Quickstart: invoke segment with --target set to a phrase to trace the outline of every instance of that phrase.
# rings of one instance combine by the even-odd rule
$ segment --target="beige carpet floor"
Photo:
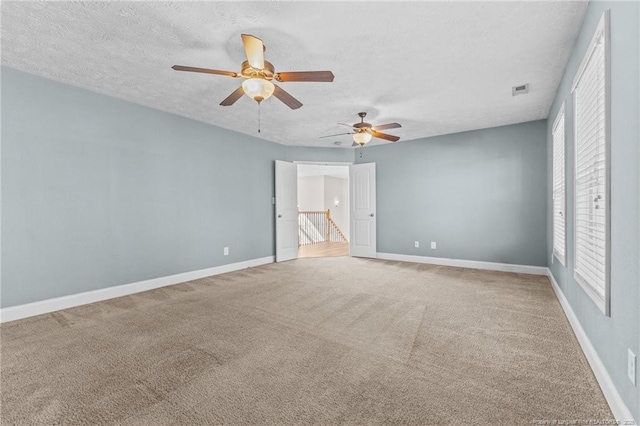
[[[244,424],[383,424],[456,425],[530,425],[542,420],[595,420],[613,418],[546,277],[346,257],[306,259],[262,266],[4,324],[1,328],[1,425],[79,424],[165,425]]]

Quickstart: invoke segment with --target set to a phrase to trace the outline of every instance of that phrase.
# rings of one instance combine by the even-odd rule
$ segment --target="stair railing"
[[[342,231],[331,217],[330,209],[323,211],[298,211],[298,218],[299,245],[317,244],[327,242],[348,242],[348,240]]]

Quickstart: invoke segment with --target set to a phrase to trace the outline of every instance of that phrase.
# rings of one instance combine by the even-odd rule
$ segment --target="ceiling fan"
[[[259,103],[273,95],[292,109],[299,109],[303,104],[277,85],[273,84],[272,79],[281,82],[331,82],[335,79],[332,71],[319,71],[275,72],[274,66],[269,62],[264,60],[264,53],[266,49],[261,39],[247,34],[241,34],[242,40],[247,59],[242,63],[240,73],[236,72],[176,65],[172,66],[173,70],[222,75],[237,78],[243,77],[245,79],[240,87],[220,103],[221,106],[228,106],[232,105],[245,94]]]
[[[375,126],[369,123],[364,122],[364,119],[367,114],[366,112],[359,112],[358,115],[361,119],[362,122],[351,125],[343,123],[337,123],[339,124],[352,127],[352,132],[323,136],[321,138],[331,137],[350,134],[353,135],[354,142],[352,146],[363,146],[367,143],[374,137],[391,141],[392,142],[397,142],[400,138],[397,136],[381,133],[380,130],[398,128],[403,127],[398,123],[391,123]]]

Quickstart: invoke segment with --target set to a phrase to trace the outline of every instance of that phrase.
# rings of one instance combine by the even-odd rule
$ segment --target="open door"
[[[298,222],[297,199],[297,165],[287,162],[276,160],[275,169],[276,226],[276,262],[284,261],[294,259],[298,257]]]
[[[351,219],[350,234],[350,256],[365,257],[375,258],[377,250],[376,241],[376,174],[375,163],[365,163],[350,166],[350,215]]]

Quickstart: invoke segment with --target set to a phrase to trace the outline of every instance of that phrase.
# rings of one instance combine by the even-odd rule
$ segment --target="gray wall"
[[[6,307],[273,255],[275,250],[274,211],[271,201],[274,191],[274,160],[340,162],[353,162],[353,151],[348,149],[287,147],[28,74],[2,66],[2,177],[1,224],[2,234],[0,307]],[[230,247],[230,256],[223,256],[224,246]]]
[[[274,173],[273,160],[286,158],[286,147],[9,69],[2,68],[2,307],[10,306],[122,284],[262,257],[274,254],[274,220],[272,203]],[[230,256],[223,256],[223,246],[230,246]]]
[[[0,306],[5,307],[262,257],[274,255],[273,184],[273,160],[351,162],[360,152],[350,149],[287,147],[2,67],[2,298]],[[545,263],[545,255],[537,256],[540,234],[529,230],[536,227],[535,204],[539,201],[535,190],[545,146],[536,143],[542,123],[525,124],[365,149],[363,161],[378,162],[379,220],[379,247],[381,251],[538,265]],[[439,249],[433,253],[426,248],[430,239],[438,241]],[[423,249],[413,250],[413,239],[422,241]],[[230,247],[230,256],[223,256],[222,247]],[[527,197],[522,197],[522,189],[532,189]],[[454,227],[452,218],[466,225]],[[545,227],[543,216],[536,226]],[[390,218],[401,215],[401,221]]]
[[[551,125],[563,101],[566,101],[565,118],[566,139],[567,223],[567,264],[565,268],[556,261],[549,268],[563,291],[627,405],[635,416],[636,421],[640,421],[640,392],[626,377],[627,348],[632,349],[640,357],[640,302],[639,295],[640,279],[639,268],[640,251],[639,206],[640,200],[639,163],[640,127],[639,41],[640,5],[636,2],[591,2],[589,6],[578,38],[550,113],[547,131],[548,167],[551,171]],[[573,189],[574,169],[573,103],[570,89],[575,75],[605,8],[611,10],[611,204],[611,318],[604,316],[573,278],[574,256]],[[548,207],[548,239],[547,256],[551,259],[552,251],[551,222],[552,213],[550,203]],[[551,174],[548,173],[547,199],[551,200]]]
[[[356,150],[356,163],[376,162],[377,170],[378,252],[542,266],[547,266],[545,227],[546,223],[546,120],[369,147]],[[430,250],[430,241],[437,242],[437,250]],[[414,240],[420,241],[420,248],[414,248]]]

